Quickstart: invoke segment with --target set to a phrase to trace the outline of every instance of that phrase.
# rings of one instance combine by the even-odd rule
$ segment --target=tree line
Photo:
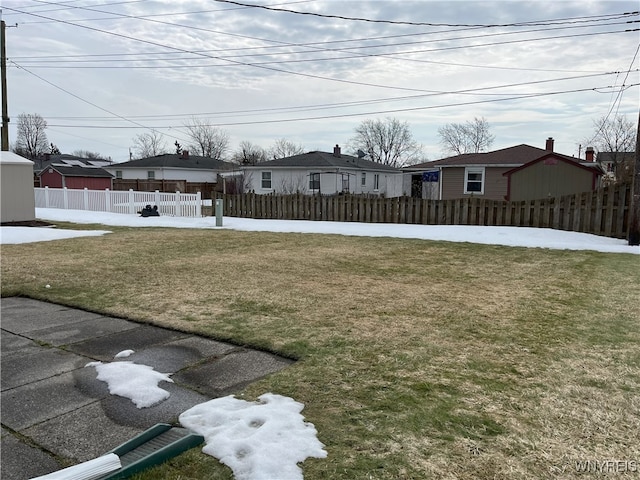
[[[166,135],[157,130],[151,129],[134,137],[130,158],[145,158],[170,153],[180,153],[186,149],[195,155],[247,165],[254,165],[265,161],[297,155],[305,152],[304,146],[282,138],[275,141],[270,147],[264,148],[249,141],[241,141],[236,150],[231,150],[229,135],[225,130],[211,125],[205,120],[193,117],[184,124],[188,139],[184,147],[177,140],[170,148]],[[394,118],[363,120],[354,130],[354,134],[346,146],[347,152],[378,163],[395,167],[400,167],[427,161],[423,146],[416,141],[408,123]],[[594,135],[580,143],[591,146],[600,152],[613,152],[610,159],[616,172],[621,172],[623,182],[626,176],[623,153],[634,151],[636,143],[636,128],[634,123],[622,115],[611,117],[602,117],[594,121]],[[483,117],[475,117],[463,123],[449,123],[437,129],[443,156],[488,152],[495,139],[488,121]],[[46,133],[47,121],[38,114],[21,113],[17,120],[17,136],[13,151],[30,159],[36,159],[45,154],[60,154],[60,149],[48,140]],[[99,153],[76,149],[72,154],[83,158],[104,159]]]

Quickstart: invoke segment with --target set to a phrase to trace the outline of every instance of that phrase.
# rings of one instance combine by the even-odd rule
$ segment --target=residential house
[[[611,183],[620,180],[631,179],[635,161],[635,152],[598,152],[596,156],[596,161],[602,168],[605,173],[604,181],[607,183]]]
[[[484,153],[464,154],[408,167],[403,170],[411,177],[412,195],[416,197],[447,200],[473,196],[492,200],[519,199],[529,198],[533,195],[554,196],[590,190],[598,186],[597,178],[603,172],[593,160],[583,162],[572,157],[554,152],[554,138],[548,138],[543,149],[524,144]]]
[[[250,166],[244,166],[244,190],[260,194],[279,193],[289,194],[294,193],[331,195],[344,193],[380,195],[394,197],[402,195],[402,171],[396,168],[342,153],[340,146],[336,144],[332,153],[319,151],[315,151],[260,163]]]
[[[541,199],[592,191],[598,187],[600,177],[604,173],[600,166],[592,161],[588,163],[578,161],[573,158],[548,153],[519,167],[509,170],[503,174],[507,179],[507,191],[506,200],[516,201]]]
[[[68,155],[46,155],[45,157],[37,159],[34,163],[34,173],[38,183],[41,187],[60,188],[81,189],[85,188],[95,190],[112,189],[113,185],[112,181],[113,177],[110,173],[101,167],[111,164],[111,161],[89,159]]]
[[[185,150],[179,154],[164,154],[111,165],[106,169],[116,177],[116,185],[130,185],[126,187],[141,190],[166,190],[157,185],[170,185],[170,188],[184,192],[191,191],[190,184],[207,196],[217,183],[219,174],[232,170],[236,165],[220,160],[201,156],[191,155]]]

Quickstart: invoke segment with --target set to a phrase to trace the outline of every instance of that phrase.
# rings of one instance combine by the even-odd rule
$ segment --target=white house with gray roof
[[[173,180],[203,183],[216,183],[219,173],[231,170],[238,166],[224,161],[206,157],[190,155],[186,150],[179,154],[166,154],[129,161],[110,165],[103,168],[111,173],[118,179],[133,180]]]
[[[253,191],[258,194],[268,194],[273,193],[290,194],[294,193],[331,195],[341,193],[381,195],[388,197],[402,196],[402,171],[396,168],[349,155],[342,154],[340,147],[336,145],[332,153],[315,151],[242,167],[244,174],[244,191]]]

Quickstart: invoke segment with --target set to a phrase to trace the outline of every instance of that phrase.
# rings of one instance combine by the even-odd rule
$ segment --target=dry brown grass
[[[306,404],[304,415],[316,425],[329,453],[328,459],[304,462],[305,478],[585,478],[575,471],[575,460],[640,460],[637,433],[640,429],[640,263],[637,256],[511,248],[405,240],[313,235],[118,228],[109,236],[10,246],[2,248],[2,295],[22,294],[255,346],[301,358],[294,366],[246,388],[248,398],[270,391],[293,397]],[[189,478],[227,478],[228,471],[205,460]],[[145,478],[182,478],[185,459],[154,472]],[[188,455],[189,462],[199,464],[198,456]]]

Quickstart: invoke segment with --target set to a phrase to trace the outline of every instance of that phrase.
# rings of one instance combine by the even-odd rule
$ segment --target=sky
[[[524,143],[544,149],[546,137],[554,137],[556,152],[583,158],[585,149],[592,141],[595,119],[620,115],[635,123],[638,117],[640,32],[636,31],[639,18],[637,1],[569,0],[432,1],[242,0],[69,0],[61,3],[43,0],[0,0],[6,35],[9,130],[10,143],[15,141],[17,116],[22,113],[38,113],[48,122],[47,137],[64,153],[87,149],[119,162],[128,160],[135,136],[156,130],[172,152],[174,143],[189,144],[185,123],[195,118],[228,134],[230,145],[229,156],[244,141],[266,148],[282,137],[308,150],[331,151],[335,144],[347,147],[361,121],[394,118],[406,123],[417,142],[423,146],[423,160],[435,160],[444,156],[437,129],[445,125],[485,118],[495,139],[492,150]]]
[[[224,229],[288,233],[307,233],[373,237],[387,237],[471,243],[519,247],[567,250],[589,250],[610,253],[640,254],[640,246],[631,246],[624,240],[583,233],[540,228],[485,226],[392,224],[293,220],[265,220],[230,217],[223,217],[223,226],[217,227],[215,217],[190,218],[165,216],[155,217],[142,217],[135,214],[125,214],[49,208],[36,208],[36,218],[53,222],[60,221],[81,224],[99,224],[108,226]],[[69,230],[47,227],[26,227],[4,226],[0,228],[0,244],[15,244],[58,240],[77,237],[108,235],[109,230]]]

